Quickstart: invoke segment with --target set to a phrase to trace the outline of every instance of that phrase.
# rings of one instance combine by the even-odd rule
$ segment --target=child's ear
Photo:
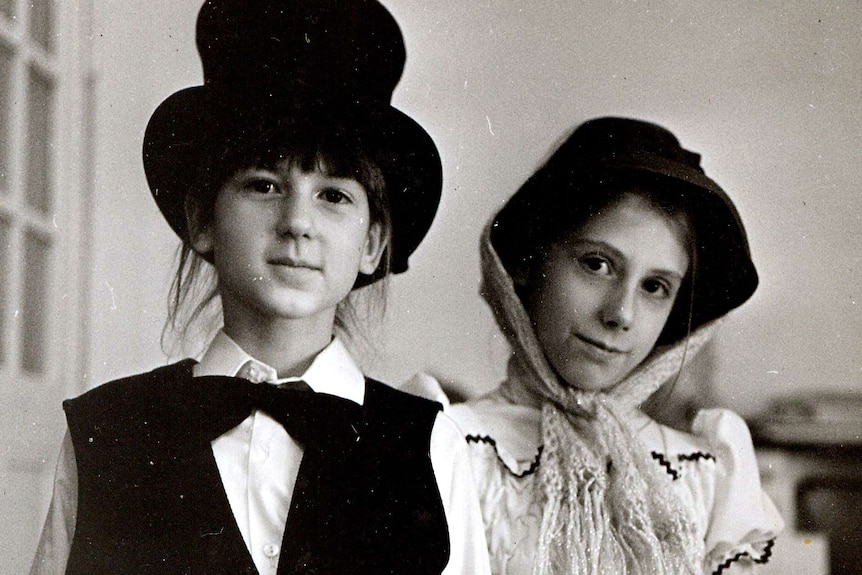
[[[359,272],[366,275],[371,275],[377,269],[386,247],[389,242],[389,235],[380,224],[375,222],[370,225],[367,233],[366,240],[360,257]]]
[[[209,223],[203,221],[200,207],[198,203],[192,196],[188,195],[185,201],[185,208],[189,241],[192,249],[200,255],[206,255],[212,252],[213,248],[213,241]]]

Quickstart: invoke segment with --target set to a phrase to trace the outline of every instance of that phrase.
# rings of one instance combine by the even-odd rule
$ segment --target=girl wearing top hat
[[[739,215],[725,192],[701,170],[699,155],[682,148],[673,134],[656,124],[624,118],[598,118],[580,125],[492,219],[482,238],[483,295],[513,349],[506,380],[491,394],[454,407],[450,414],[466,434],[480,494],[493,572],[504,574],[660,574],[741,573],[767,561],[783,521],[761,488],[751,440],[745,423],[735,414],[721,409],[701,410],[686,433],[661,425],[638,408],[664,382],[671,381],[709,339],[719,319],[750,297],[758,282]]]
[[[431,225],[441,192],[441,163],[434,144],[424,129],[389,103],[406,61],[402,35],[392,16],[376,0],[259,1],[206,0],[198,15],[196,39],[204,70],[204,84],[181,90],[164,100],[151,117],[143,142],[144,166],[154,200],[183,245],[174,287],[172,320],[184,306],[195,316],[214,297],[220,302],[224,324],[199,361],[186,360],[101,386],[64,404],[69,430],[58,469],[54,497],[32,573],[286,574],[291,573],[485,573],[488,567],[479,509],[459,432],[435,404],[394,390],[363,375],[339,336],[354,291],[407,269],[408,259]],[[214,272],[214,291],[195,303],[191,301],[209,269]]]

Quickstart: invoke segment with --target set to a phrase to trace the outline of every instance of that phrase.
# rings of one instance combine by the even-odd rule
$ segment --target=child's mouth
[[[316,265],[309,261],[291,258],[276,258],[268,261],[270,264],[292,268],[299,269],[320,270],[319,266]]]
[[[576,334],[576,337],[581,341],[595,349],[606,354],[620,354],[625,353],[625,351],[600,341],[584,336],[580,334]]]

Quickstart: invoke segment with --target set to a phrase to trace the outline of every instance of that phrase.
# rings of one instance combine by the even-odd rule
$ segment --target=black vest
[[[108,575],[113,574],[257,574],[231,511],[211,448],[212,433],[207,415],[215,398],[204,380],[193,378],[191,359],[155,371],[106,384],[64,404],[77,462],[78,484],[78,517],[66,574]],[[399,392],[373,380],[366,380],[365,414],[359,441],[346,457],[329,463],[315,478],[301,466],[287,521],[277,574],[300,573],[335,574],[440,574],[449,559],[449,540],[445,514],[429,456],[430,433],[440,405]]]

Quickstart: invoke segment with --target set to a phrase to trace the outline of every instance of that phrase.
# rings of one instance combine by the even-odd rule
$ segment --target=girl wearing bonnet
[[[467,438],[481,501],[493,572],[501,574],[698,574],[743,573],[767,562],[783,521],[761,486],[750,436],[744,420],[726,409],[700,410],[687,431],[678,431],[653,420],[638,408],[664,383],[674,379],[710,338],[721,318],[749,298],[759,283],[741,220],[728,195],[700,168],[700,156],[681,147],[674,134],[653,123],[624,118],[597,118],[579,126],[491,220],[481,239],[482,293],[512,348],[507,378],[490,394],[452,407],[450,412]]]

